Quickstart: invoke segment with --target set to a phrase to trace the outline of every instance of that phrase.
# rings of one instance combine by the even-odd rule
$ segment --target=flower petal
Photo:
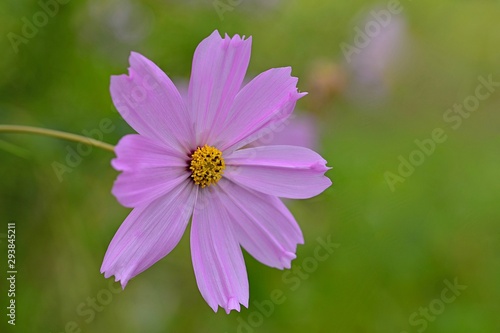
[[[235,232],[239,242],[252,256],[264,264],[281,269],[291,267],[291,261],[295,258],[297,244],[303,244],[304,240],[300,228],[292,215],[279,198],[263,194],[240,186],[223,178],[219,183],[224,195],[225,205],[234,223]]]
[[[121,205],[131,208],[138,207],[158,198],[174,189],[183,182],[188,181],[189,175],[184,169],[178,168],[155,168],[153,169],[143,169],[132,172],[126,171],[120,174],[115,181],[112,189],[112,193],[117,199]]]
[[[167,193],[176,187],[182,182],[189,178],[190,174],[186,169],[187,167],[186,157],[180,157],[179,153],[164,146],[158,144],[153,140],[140,135],[125,135],[119,142],[115,149],[118,158],[112,159],[112,164],[115,169],[124,171],[117,177],[112,190],[113,194],[123,206],[130,207],[137,207],[152,201],[157,198]]]
[[[192,118],[195,122],[197,140],[195,144],[199,146],[211,142],[216,134],[220,132],[223,124],[222,120],[226,119],[234,99],[242,84],[249,63],[251,48],[251,37],[245,40],[238,35],[230,38],[227,34],[223,40],[217,30],[198,45],[194,55],[188,94],[188,105]]]
[[[291,146],[262,146],[262,147],[243,149],[236,151],[225,157],[226,168],[224,176],[237,183],[260,192],[280,197],[299,199],[309,198],[318,195],[331,185],[331,181],[323,174],[329,169],[326,165],[326,161],[318,154],[307,148]]]
[[[218,306],[223,307],[228,314],[232,309],[240,311],[240,304],[248,307],[249,290],[246,269],[241,249],[233,231],[232,221],[220,197],[217,186],[211,186],[199,191],[199,195],[194,210],[191,229],[191,248],[193,265],[198,287],[203,297],[212,309],[217,312]]]
[[[186,182],[167,194],[155,200],[149,204],[134,209],[125,220],[116,233],[108,248],[101,267],[101,271],[107,278],[115,274],[115,281],[120,281],[123,289],[129,280],[149,267],[168,254],[178,243],[184,232],[193,209],[196,196],[196,188],[192,183]]]
[[[121,138],[115,148],[115,154],[118,156],[110,162],[114,168],[119,171],[130,171],[144,168],[165,167],[186,167],[189,156],[181,154],[165,145],[159,144],[157,140],[151,139],[141,135],[135,134],[129,134]]]
[[[112,76],[110,90],[114,105],[129,125],[141,135],[158,140],[183,152],[189,152],[188,148],[193,145],[194,134],[190,119],[183,100],[176,87],[164,72],[152,62],[140,54],[132,52],[129,59],[130,64],[129,75]]]
[[[223,129],[216,141],[214,145],[224,151],[234,150],[258,139],[264,129],[277,125],[284,121],[292,112],[298,99],[305,94],[298,93],[296,86],[298,79],[291,76],[291,67],[284,68],[274,68],[262,73],[252,80],[239,92],[235,99],[229,116],[225,121]]]

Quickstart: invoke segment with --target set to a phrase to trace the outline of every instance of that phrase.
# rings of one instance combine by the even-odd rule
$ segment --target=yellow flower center
[[[218,182],[222,177],[223,172],[225,168],[225,163],[220,150],[211,146],[206,145],[196,149],[191,156],[190,169],[192,173],[191,176],[195,184],[199,185],[203,188],[209,186]]]

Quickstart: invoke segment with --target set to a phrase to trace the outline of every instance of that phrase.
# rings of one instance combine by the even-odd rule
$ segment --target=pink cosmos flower
[[[122,172],[116,180],[112,191],[122,205],[134,208],[118,230],[108,248],[101,269],[106,278],[114,275],[124,288],[128,281],[168,254],[178,243],[192,215],[190,240],[192,260],[197,283],[202,296],[215,312],[220,305],[228,312],[240,309],[240,304],[248,307],[248,281],[241,246],[263,264],[281,269],[290,267],[298,245],[303,243],[302,233],[293,216],[278,197],[291,198],[308,198],[319,194],[332,184],[325,175],[326,162],[320,155],[306,148],[291,146],[269,146],[241,148],[258,139],[264,131],[285,121],[292,112],[297,100],[305,94],[296,91],[297,78],[291,77],[291,68],[274,68],[262,73],[241,88],[250,58],[251,38],[245,39],[238,36],[221,38],[217,30],[211,35],[200,43],[195,52],[187,99],[183,99],[169,77],[151,61],[136,53],[131,53],[129,75],[112,76],[110,91],[115,106],[126,121],[139,133],[123,137],[116,147],[117,158],[112,161],[113,167]]]

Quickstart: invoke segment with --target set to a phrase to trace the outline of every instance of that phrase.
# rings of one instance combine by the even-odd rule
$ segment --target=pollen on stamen
[[[199,185],[203,188],[216,183],[221,179],[225,168],[225,163],[222,157],[222,152],[216,148],[205,144],[203,147],[198,147],[192,154],[189,168],[191,171],[191,176],[195,184]]]

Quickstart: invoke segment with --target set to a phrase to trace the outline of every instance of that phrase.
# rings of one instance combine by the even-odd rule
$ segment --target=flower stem
[[[87,144],[109,151],[114,152],[114,146],[110,144],[87,137],[70,133],[48,129],[28,126],[10,125],[0,125],[0,132],[23,133],[27,133],[43,135],[82,143]]]

